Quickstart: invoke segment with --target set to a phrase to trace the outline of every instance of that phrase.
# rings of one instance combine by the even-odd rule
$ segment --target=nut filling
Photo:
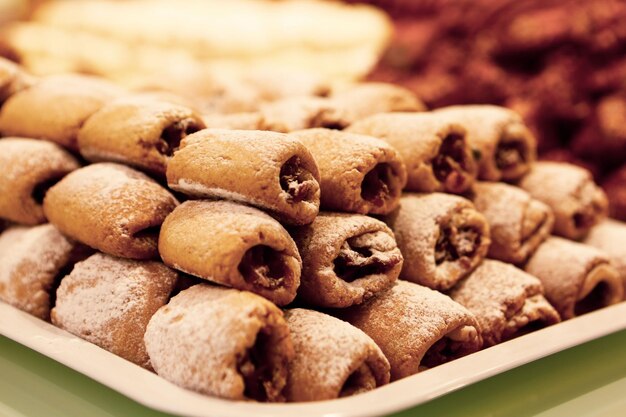
[[[372,204],[377,207],[381,207],[388,201],[390,196],[396,195],[398,191],[394,179],[394,173],[392,167],[386,163],[380,163],[367,173],[364,178],[361,187],[361,197]]]
[[[244,395],[248,398],[263,402],[270,401],[274,401],[282,399],[281,389],[277,387],[274,378],[275,369],[272,359],[272,338],[270,332],[270,328],[264,327],[257,335],[254,345],[245,352],[238,360],[237,368],[244,380]]]
[[[334,261],[334,271],[337,276],[346,282],[350,282],[373,275],[384,274],[390,270],[402,260],[401,256],[397,251],[393,251],[393,246],[389,244],[391,238],[388,234],[378,231],[365,233],[361,235],[352,237],[343,242],[338,255]]]
[[[187,136],[200,130],[200,128],[193,119],[187,118],[179,121],[175,122],[164,129],[158,142],[156,145],[158,152],[166,156],[171,157],[180,146],[181,141]]]
[[[605,281],[601,281],[587,295],[576,303],[575,308],[575,315],[582,315],[604,307],[610,304],[611,294],[611,288]]]
[[[272,290],[284,285],[284,282],[290,272],[284,260],[284,255],[268,246],[264,245],[257,245],[247,250],[239,264],[238,268],[244,279],[248,283],[261,288]]]
[[[446,190],[457,193],[464,191],[467,188],[470,177],[467,171],[468,159],[465,141],[463,136],[452,134],[445,137],[440,147],[439,152],[432,161],[433,172],[437,180],[441,182]]]
[[[591,203],[584,206],[578,211],[574,214],[572,218],[576,229],[584,230],[589,228],[596,224],[598,218],[602,215],[603,209],[596,204]]]
[[[462,227],[458,228],[449,226],[441,228],[435,247],[435,262],[437,266],[444,262],[460,260],[463,266],[469,266],[470,260],[474,255],[481,242],[481,233],[472,227]]]
[[[370,367],[365,363],[363,363],[347,378],[339,394],[339,397],[346,397],[360,393],[366,392],[376,388],[376,379]]]
[[[45,180],[35,185],[31,193],[31,196],[37,205],[42,205],[46,194],[50,188],[51,188],[63,178],[63,175],[58,177],[53,177]]]
[[[316,181],[311,173],[302,166],[299,156],[293,156],[281,167],[280,176],[280,182],[281,188],[289,195],[288,200],[295,203],[311,199],[317,188]]]
[[[520,141],[499,141],[495,154],[495,160],[497,168],[501,170],[505,170],[512,169],[527,162],[527,150],[524,142]]]
[[[420,363],[420,369],[426,369],[431,368],[454,359],[465,355],[473,350],[465,345],[477,337],[477,333],[476,329],[470,326],[464,326],[451,331],[432,345],[425,354]]]

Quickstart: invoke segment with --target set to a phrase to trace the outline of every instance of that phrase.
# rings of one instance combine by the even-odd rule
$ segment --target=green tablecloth
[[[626,417],[626,330],[551,356],[486,380],[398,414],[393,417],[426,416],[481,416],[537,416],[546,417],[567,416]],[[84,376],[8,339],[0,336],[0,416],[5,417],[128,417],[161,417],[166,415],[146,408]]]

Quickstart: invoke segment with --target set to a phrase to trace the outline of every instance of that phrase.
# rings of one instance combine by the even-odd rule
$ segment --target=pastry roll
[[[624,288],[624,296],[626,299],[626,224],[621,222],[610,219],[606,219],[592,228],[590,232],[584,241],[585,244],[592,246],[602,251],[610,257],[613,264],[620,274]]]
[[[349,127],[347,131],[376,137],[384,140],[398,150],[405,163],[408,174],[407,190],[427,192],[442,191],[453,193],[462,193],[470,188],[476,177],[477,167],[465,138],[465,131],[463,127],[433,113],[385,113],[371,116],[356,122]]]
[[[169,192],[147,176],[126,166],[110,163],[100,163],[87,166],[71,173],[49,190],[44,200],[44,212],[47,218],[65,234],[103,252],[116,256],[135,259],[149,259],[158,257],[157,246],[160,227],[166,216],[179,204]]]
[[[0,166],[3,172],[0,176],[0,217],[22,224],[33,225],[45,222],[45,218],[42,205],[47,190],[68,173],[79,168],[79,164],[74,157],[57,145],[49,142],[31,139],[13,138],[5,138],[0,140]]]
[[[295,298],[297,289],[300,283],[301,261],[296,245],[286,230],[274,219],[257,209],[226,201],[187,201],[174,210],[164,222],[159,239],[159,251],[163,260],[167,265],[184,272],[219,284],[257,293],[279,305],[286,305]]]
[[[140,98],[128,97],[107,104],[89,118],[81,129],[78,135],[78,145],[81,155],[91,162],[111,161],[129,164],[159,176],[164,176],[168,162],[184,137],[205,127],[204,123],[198,115],[190,108],[168,102]]]
[[[319,127],[333,129],[342,129],[348,126],[351,122],[350,113],[344,108],[340,106],[330,99],[317,97],[292,97],[282,99],[262,105],[260,109],[263,119],[261,130],[268,130],[286,133],[299,130]]]
[[[21,68],[16,64],[4,58],[0,57],[0,106],[10,97],[16,93],[32,85],[35,81],[34,77],[32,77],[23,72]]]
[[[58,75],[45,78],[30,87],[15,94],[6,101],[0,112],[0,132],[5,136],[19,136],[50,140],[72,150],[77,150],[77,136],[79,130],[86,120],[107,102],[123,94],[122,90],[114,85],[100,79],[77,75]]]
[[[474,314],[480,325],[485,348],[503,341],[559,322],[560,316],[544,297],[542,284],[537,278],[509,264],[494,260],[485,260],[472,274],[453,288],[449,294],[453,300],[464,306]]]
[[[489,226],[485,217],[476,210],[471,202],[461,197],[439,193],[431,194],[406,194],[401,200],[400,208],[384,219],[394,232],[398,246],[404,256],[404,263],[400,278],[439,290],[449,289],[475,269],[486,255],[490,244]]]
[[[551,237],[543,243],[529,260],[525,268],[527,272],[539,278],[543,284],[546,298],[556,309],[564,320],[622,301],[623,295],[623,285],[617,269],[611,264],[608,256],[603,252],[590,246],[556,237]]]
[[[294,355],[294,350],[283,314],[274,304],[252,293],[199,284],[181,292],[170,300],[169,304],[159,309],[149,322],[144,339],[151,363],[157,373],[166,379],[184,388],[219,397],[236,400],[251,399],[259,401],[279,402],[285,400],[285,388],[288,375],[288,366]]]
[[[589,171],[576,166],[564,163],[541,161],[534,164],[532,169],[521,181],[519,185],[529,193],[532,197],[545,203],[552,209],[555,217],[554,233],[570,239],[579,239],[584,237],[593,226],[599,222],[606,216],[608,208],[607,198],[603,191],[595,184]]]
[[[366,392],[388,383],[390,378],[390,365],[380,349],[371,338],[357,328],[337,318],[315,311],[303,309],[286,310],[285,316],[293,344],[295,355],[290,365],[290,370],[286,388],[287,401],[293,402],[329,400]]]
[[[216,113],[203,115],[202,118],[206,126],[210,128],[238,130],[258,130],[262,129],[263,123],[263,118],[260,112],[244,112],[243,113],[221,114]]]
[[[286,135],[273,132],[207,129],[185,138],[178,150],[168,164],[167,179],[170,188],[192,197],[201,198],[224,198],[256,206],[268,211],[285,223],[298,225],[310,223],[318,213],[320,200],[319,175],[318,168],[310,152],[298,141]]]
[[[434,112],[464,126],[467,132],[467,141],[478,157],[479,172],[478,177],[483,180],[494,181],[514,181],[520,178],[530,170],[531,164],[535,161],[537,144],[534,136],[524,123],[520,115],[514,111],[503,107],[488,105],[460,105],[442,108]]]
[[[60,279],[65,275],[75,262],[86,256],[88,252],[85,248],[64,236],[53,226],[49,224],[32,227],[13,226],[7,229],[0,236],[0,299],[28,313],[44,320],[49,318],[51,305],[54,299],[54,290]]]
[[[75,265],[71,273],[62,280],[56,294],[56,304],[51,313],[51,319],[53,324],[101,347],[106,350],[145,368],[151,369],[143,338],[148,323],[153,314],[161,307],[166,304],[176,283],[177,274],[159,262],[126,260],[98,253]]]
[[[402,190],[406,184],[407,179],[405,166],[396,150],[383,141],[367,136],[320,128],[298,131],[290,135],[303,143],[313,156],[320,170],[321,208],[328,210],[354,212],[362,214],[387,214],[398,206]]]
[[[519,188],[502,183],[480,182],[474,185],[472,199],[476,209],[482,213],[488,221],[490,228],[491,244],[489,248],[488,256],[501,261],[517,264],[522,264],[550,234],[554,223],[554,216],[551,209],[543,203],[530,197],[528,193]]]
[[[402,267],[403,258],[396,244],[393,233],[384,223],[371,217],[359,215],[321,212],[312,224],[294,230],[292,234],[302,257],[302,276],[298,296],[304,303],[315,306],[343,308],[360,303],[390,288],[396,280]]]
[[[471,312],[445,295],[441,293],[419,285],[399,280],[389,291],[361,305],[336,311],[337,315],[363,331],[372,338],[381,349],[391,364],[391,380],[397,380],[479,350],[482,345],[479,323]]]

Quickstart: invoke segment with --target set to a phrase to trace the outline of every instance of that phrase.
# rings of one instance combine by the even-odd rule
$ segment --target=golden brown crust
[[[536,159],[536,139],[524,123],[520,115],[514,111],[503,107],[488,105],[463,105],[447,107],[435,110],[436,113],[449,118],[449,120],[463,125],[467,132],[467,141],[473,150],[481,156],[478,160],[479,170],[478,177],[483,180],[494,181],[515,181],[527,173]]]
[[[260,111],[263,117],[261,129],[286,133],[304,129],[317,128],[343,129],[349,125],[351,121],[350,114],[344,107],[340,106],[333,101],[329,99],[317,97],[291,97],[278,100],[261,106]]]
[[[40,140],[16,138],[2,138],[0,142],[0,165],[3,171],[0,177],[0,217],[22,224],[33,225],[45,222],[45,218],[42,205],[44,197],[48,189],[67,174],[80,167],[75,158],[56,144]]]
[[[376,138],[327,129],[318,128],[294,132],[290,135],[303,143],[312,154],[320,170],[321,207],[326,210],[353,212],[363,214],[387,214],[398,206],[402,190],[406,184],[407,178],[405,166],[396,150],[383,141]]]
[[[485,348],[522,333],[527,328],[552,325],[560,321],[559,315],[543,296],[543,288],[541,282],[536,278],[509,264],[493,260],[485,260],[472,274],[453,288],[449,294],[452,299],[469,309],[476,317],[480,325]]]
[[[288,365],[294,355],[293,345],[289,336],[289,330],[280,309],[268,301],[251,293],[199,284],[181,292],[157,312],[150,321],[144,338],[152,365],[159,375],[178,385],[201,393],[235,400],[252,399],[275,402],[285,401],[284,393],[288,372]]]
[[[151,369],[143,338],[147,324],[154,313],[166,303],[176,283],[177,274],[159,262],[126,260],[102,254],[94,254],[86,260],[76,264],[71,273],[63,279],[57,293],[56,303],[51,312],[52,323],[117,355],[145,368]]]
[[[626,298],[626,224],[622,222],[611,219],[607,219],[592,228],[590,232],[584,241],[585,244],[592,246],[604,252],[610,257],[613,264],[619,272],[624,286],[624,298]]]
[[[179,206],[164,222],[159,239],[159,250],[164,262],[171,267],[204,279],[224,285],[256,293],[280,305],[286,305],[295,298],[297,289],[300,284],[301,260],[296,245],[285,229],[274,219],[257,209],[225,201],[187,201]]]
[[[123,94],[121,89],[101,79],[76,75],[59,75],[44,78],[32,86],[13,95],[5,103],[0,112],[0,132],[5,136],[18,136],[50,140],[72,150],[77,150],[77,136],[80,128],[87,119],[107,102]]]
[[[489,226],[484,216],[477,211],[469,200],[453,195],[438,193],[430,194],[406,194],[402,197],[399,209],[384,219],[394,232],[399,247],[404,256],[404,263],[400,278],[435,289],[442,290],[449,289],[475,269],[486,255],[490,244]]]
[[[166,216],[179,204],[169,192],[147,176],[126,166],[110,163],[100,163],[87,166],[71,173],[49,190],[44,201],[44,212],[47,218],[65,234],[103,252],[116,256],[135,259],[150,259],[158,257],[157,244],[159,229]]]
[[[337,310],[336,314],[368,334],[381,349],[391,364],[391,381],[409,376],[423,370],[476,351],[482,346],[479,323],[471,312],[445,295],[416,284],[400,280],[390,290],[366,303],[344,310]]]
[[[302,143],[286,135],[273,132],[207,129],[189,136],[183,140],[181,147],[168,164],[167,175],[169,187],[192,197],[201,198],[222,198],[237,201],[259,207],[270,212],[281,221],[290,224],[300,225],[310,223],[318,213],[320,201],[319,170],[311,154]]]
[[[307,304],[316,306],[341,308],[362,303],[391,287],[396,280],[402,267],[402,255],[396,244],[392,231],[383,222],[367,216],[335,213],[326,213],[322,212],[311,225],[305,226],[293,231],[293,236],[302,257],[302,272],[301,285],[298,291],[298,297]]]
[[[160,101],[142,97],[126,97],[105,105],[85,122],[78,135],[78,145],[81,155],[90,161],[95,162],[109,161],[125,163],[160,176],[164,176],[168,162],[183,138],[205,127],[204,123],[199,116],[190,108],[164,101]]]
[[[555,218],[554,233],[563,237],[577,240],[583,238],[593,226],[605,218],[608,210],[608,203],[606,195],[594,182],[590,172],[580,167],[565,163],[541,161],[535,163],[529,173],[521,179],[519,186],[524,189],[534,198],[548,205],[553,211]]]
[[[397,150],[403,159],[407,169],[408,179],[406,189],[412,191],[429,192],[442,191],[461,194],[470,188],[476,178],[477,167],[465,138],[465,128],[433,113],[402,113],[398,112],[373,115],[356,122],[349,126],[346,131],[368,135],[384,140]]]
[[[542,281],[547,299],[556,309],[564,320],[621,301],[623,297],[623,286],[619,273],[611,263],[606,254],[590,246],[556,237],[551,237],[542,244],[528,262],[525,268],[526,272],[536,276]]]
[[[242,112],[244,113],[221,114],[217,113],[201,115],[206,127],[213,129],[249,130],[258,130],[262,129],[263,123],[263,116],[257,112]]]
[[[489,223],[490,228],[491,242],[488,254],[491,258],[520,265],[525,262],[542,242],[549,236],[554,224],[554,216],[551,209],[543,203],[532,198],[522,189],[502,183],[479,182],[473,186],[472,200],[477,210],[483,214]]]
[[[329,400],[357,394],[371,390],[388,383],[390,378],[389,363],[380,349],[371,338],[360,330],[341,320],[319,312],[305,309],[286,310],[285,316],[290,332],[295,351],[295,355],[290,365],[290,370],[286,390],[287,400],[292,402]]]

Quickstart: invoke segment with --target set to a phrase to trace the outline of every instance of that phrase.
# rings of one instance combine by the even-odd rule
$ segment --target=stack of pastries
[[[626,242],[626,225],[606,219],[607,200],[586,170],[563,163],[535,162],[536,139],[515,112],[495,106],[456,106],[429,112],[410,91],[386,84],[368,83],[331,88],[324,97],[284,91],[252,112],[200,113],[183,98],[167,92],[132,92],[98,78],[75,75],[32,77],[12,62],[0,61],[0,228],[0,299],[191,390],[228,399],[280,402],[325,400],[362,393],[515,337],[623,300],[626,275],[622,242]]]

